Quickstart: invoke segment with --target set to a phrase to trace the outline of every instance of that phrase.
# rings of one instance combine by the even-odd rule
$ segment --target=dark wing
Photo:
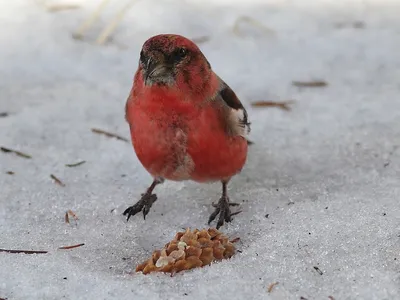
[[[237,134],[245,137],[251,130],[247,112],[242,104],[234,92],[224,81],[220,79],[220,88],[217,95],[215,99],[216,101],[220,100],[222,103],[224,108],[224,116],[227,122],[226,121],[228,131],[233,134]]]

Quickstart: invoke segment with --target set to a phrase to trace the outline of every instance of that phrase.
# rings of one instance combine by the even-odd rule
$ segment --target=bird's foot
[[[146,216],[149,212],[152,205],[157,199],[157,194],[146,193],[141,195],[142,196],[140,200],[135,204],[134,205],[129,207],[124,211],[123,215],[128,215],[127,218],[127,222],[131,216],[133,216],[142,210],[144,219],[146,218]]]
[[[212,203],[214,204],[212,205],[216,208],[214,212],[210,215],[208,223],[209,224],[216,218],[219,213],[219,217],[216,228],[219,229],[224,223],[225,222],[231,222],[232,220],[232,216],[239,214],[242,211],[239,211],[232,213],[230,209],[230,206],[236,206],[240,204],[236,203],[231,203],[229,202],[229,198],[226,196],[222,196],[217,204]]]
[[[228,202],[229,206],[238,206],[241,204],[239,203],[229,202],[229,204]],[[221,205],[219,203],[215,204],[216,203],[212,202],[212,206],[216,208],[217,208]]]

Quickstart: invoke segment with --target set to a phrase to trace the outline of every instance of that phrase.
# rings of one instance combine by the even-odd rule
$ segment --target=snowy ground
[[[82,8],[50,13],[34,1],[0,0],[0,113],[7,112],[9,116],[0,118],[0,146],[16,149],[32,155],[32,159],[25,159],[9,153],[0,153],[0,249],[49,250],[48,254],[35,255],[0,253],[0,297],[11,299],[231,299],[330,299],[400,299],[400,148],[400,67],[400,4],[390,0],[272,1],[206,1],[148,0],[139,2],[132,8],[107,45],[99,47],[92,42],[123,2],[114,0],[100,21],[89,33],[85,42],[70,38],[73,32],[99,1],[76,1]],[[212,209],[210,203],[219,198],[220,186],[168,182],[156,190],[159,197],[147,219],[137,215],[127,223],[121,212],[134,202],[152,180],[138,162],[129,143],[95,134],[89,129],[96,127],[129,137],[128,127],[124,120],[124,107],[142,43],[150,36],[161,32],[175,32],[194,38],[209,36],[210,40],[200,45],[213,67],[239,95],[248,110],[253,125],[251,139],[256,143],[251,148],[246,169],[229,185],[232,200],[243,201],[241,214],[221,229],[231,237],[240,237],[239,252],[231,260],[175,276],[128,274],[141,262],[184,227],[203,228]],[[271,30],[268,34],[249,26],[242,26],[243,36],[233,34],[232,28],[236,19],[244,15],[257,19]],[[251,108],[250,102],[261,100],[296,100],[290,112],[272,108]],[[325,80],[329,85],[321,88],[299,88],[292,85],[293,80]],[[64,214],[70,208],[79,216],[78,227],[64,223]],[[70,250],[56,250],[61,246],[85,243],[82,247]],[[54,174],[65,183],[65,188],[55,184],[49,174]],[[74,168],[64,166],[81,160],[87,163]],[[275,281],[280,283],[268,294],[268,286]]]

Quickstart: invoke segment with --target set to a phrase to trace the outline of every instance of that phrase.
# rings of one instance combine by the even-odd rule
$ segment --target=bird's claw
[[[229,202],[229,206],[238,206],[241,204],[239,203],[231,202],[233,203]],[[212,203],[212,206],[216,208],[219,207],[219,203],[217,204],[216,205],[213,201]]]
[[[146,216],[149,212],[152,205],[157,199],[157,195],[155,194],[144,193],[141,198],[137,203],[132,206],[128,207],[124,212],[123,215],[128,215],[127,218],[127,222],[130,218],[130,217],[135,215],[142,210],[144,219],[146,218]]]
[[[214,212],[210,215],[208,222],[209,225],[216,217],[219,213],[219,216],[216,228],[219,229],[224,223],[225,222],[231,222],[232,220],[232,216],[239,214],[242,211],[239,211],[232,213],[230,209],[230,206],[236,206],[240,204],[236,203],[231,203],[229,202],[229,198],[225,196],[223,196],[215,206],[214,202],[212,205],[216,208]]]

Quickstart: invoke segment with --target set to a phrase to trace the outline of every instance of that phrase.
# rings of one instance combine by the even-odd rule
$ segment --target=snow
[[[386,0],[274,1],[149,0],[136,2],[106,45],[98,46],[93,41],[125,1],[113,1],[82,42],[72,39],[72,34],[100,1],[62,1],[81,5],[79,9],[49,13],[38,1],[2,0],[0,6],[0,112],[8,112],[10,116],[0,118],[0,145],[28,153],[33,159],[26,159],[0,151],[0,249],[49,250],[48,254],[35,255],[0,253],[0,297],[11,299],[231,299],[329,299],[400,299],[400,149],[400,115],[399,86],[400,67],[399,2]],[[171,277],[163,274],[146,275],[132,273],[136,265],[149,257],[153,250],[160,248],[183,228],[207,228],[206,220],[213,209],[211,203],[219,198],[220,184],[203,185],[187,182],[167,182],[157,188],[158,198],[146,220],[137,215],[127,222],[121,212],[135,201],[152,181],[136,158],[130,143],[92,133],[90,128],[100,128],[129,138],[129,130],[124,118],[124,107],[142,43],[149,37],[160,32],[174,32],[193,38],[209,36],[210,40],[199,44],[216,72],[237,92],[248,111],[252,123],[251,146],[246,167],[230,184],[229,193],[232,201],[242,201],[242,211],[222,231],[232,237],[240,237],[238,248],[242,251],[229,260]],[[251,107],[252,100],[296,100],[291,111]],[[269,34],[245,24],[240,24],[241,36],[232,31],[236,19],[244,15],[256,19],[269,29]],[[290,83],[294,81],[325,80],[329,85],[321,88],[297,88]],[[71,208],[79,218],[77,226],[65,223],[64,214]],[[49,174],[53,174],[65,182],[65,188],[55,184]],[[81,243],[86,245],[70,250],[60,250],[56,248]],[[87,162],[72,169],[64,165],[82,160]],[[353,22],[364,22],[364,28],[354,28]],[[279,282],[269,294],[268,287],[274,282]]]

